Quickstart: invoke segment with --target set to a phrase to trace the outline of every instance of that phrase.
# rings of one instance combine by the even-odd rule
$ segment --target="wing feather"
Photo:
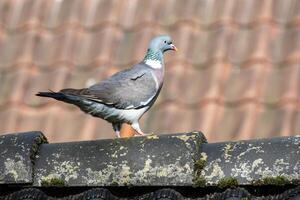
[[[84,89],[80,92],[80,95],[85,98],[93,101],[113,106],[117,108],[124,109],[140,108],[146,106],[150,103],[152,99],[156,97],[158,90],[156,86],[157,83],[154,79],[150,68],[143,66],[139,65],[133,68],[119,72],[105,80],[102,81],[88,88]]]

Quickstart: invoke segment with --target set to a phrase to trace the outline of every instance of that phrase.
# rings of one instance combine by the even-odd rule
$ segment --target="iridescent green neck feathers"
[[[151,60],[155,61],[159,61],[162,65],[163,61],[163,56],[162,52],[158,50],[156,51],[152,49],[148,49],[143,61],[145,62]]]

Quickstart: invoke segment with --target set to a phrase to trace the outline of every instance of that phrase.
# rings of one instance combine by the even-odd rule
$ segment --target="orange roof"
[[[165,133],[198,130],[202,131],[210,141],[233,140],[297,134],[300,130],[300,49],[300,1],[244,0],[227,1],[195,0],[180,1],[168,0],[139,1],[95,0],[83,1],[75,0],[39,1],[30,0],[18,1],[5,0],[0,3],[0,133],[34,130],[42,130],[51,141],[65,141],[115,137],[111,125],[104,121],[84,114],[73,106],[34,96],[36,92],[49,89],[56,90],[67,87],[81,88],[104,78],[141,60],[146,50],[148,42],[155,34],[169,33],[180,51],[166,55],[166,79],[159,98],[152,109],[143,117],[141,127],[146,132]]]

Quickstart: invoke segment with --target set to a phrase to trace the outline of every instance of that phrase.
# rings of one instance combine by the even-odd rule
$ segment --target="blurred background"
[[[67,87],[80,88],[85,87],[107,77],[140,61],[143,57],[150,39],[157,34],[170,34],[180,52],[167,52],[165,56],[166,66],[165,83],[157,102],[141,120],[141,126],[144,131],[162,134],[198,130],[204,133],[210,142],[279,136],[296,135],[300,130],[300,0],[232,0],[228,1],[210,0],[150,0],[127,0],[0,0],[0,130],[0,134],[34,130],[41,130],[51,142],[98,139],[116,137],[110,125],[104,121],[82,113],[78,108],[51,99],[37,98],[34,93],[50,89],[56,91]]]

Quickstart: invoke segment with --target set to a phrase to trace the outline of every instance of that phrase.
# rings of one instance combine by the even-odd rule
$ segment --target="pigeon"
[[[172,42],[171,36],[166,35],[161,35],[153,38],[150,42],[144,58],[141,62],[132,66],[131,68],[120,71],[105,79],[87,88],[79,89],[73,89],[71,88],[63,89],[58,92],[51,91],[47,92],[40,92],[36,94],[36,96],[53,98],[60,101],[78,106],[83,111],[95,117],[101,118],[111,123],[117,136],[120,137],[120,130],[123,123],[129,124],[135,131],[139,135],[146,135],[141,129],[139,125],[139,120],[145,112],[149,110],[157,98],[163,85],[165,66],[164,64],[163,53],[169,50],[177,51],[176,47]]]

